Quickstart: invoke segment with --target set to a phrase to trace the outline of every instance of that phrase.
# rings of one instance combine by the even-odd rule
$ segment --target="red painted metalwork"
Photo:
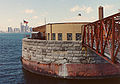
[[[119,58],[120,60],[120,13],[116,13],[118,14],[115,14],[111,16],[107,17],[89,24],[83,26],[83,37],[82,42],[83,46],[88,47],[93,51],[97,53],[98,55],[102,57],[106,60],[113,64],[117,62],[116,58]]]
[[[50,64],[39,63],[28,60],[26,60],[23,58],[21,59],[23,66],[23,68],[31,72],[42,75],[54,77],[59,78],[74,79],[81,79],[86,78],[84,79],[88,78],[87,79],[91,78],[89,79],[94,78],[103,78],[112,77],[116,77],[120,75],[120,73],[119,69],[108,63],[104,64],[105,63],[99,64],[76,64],[72,63],[70,64],[66,64],[67,71],[68,75],[66,76],[62,76],[58,73],[60,73],[62,69],[62,66],[65,64],[58,64],[54,63]],[[120,66],[120,64],[116,64],[119,66]]]

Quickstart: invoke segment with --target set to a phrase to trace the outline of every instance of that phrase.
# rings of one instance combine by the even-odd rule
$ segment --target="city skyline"
[[[32,27],[33,27],[45,24],[45,22],[47,23],[60,22],[64,22],[81,21],[94,21],[98,19],[98,8],[99,6],[103,6],[104,8],[104,17],[106,17],[113,14],[117,13],[119,8],[120,3],[120,0],[85,0],[87,1],[81,0],[46,0],[0,0],[1,1],[0,6],[1,13],[0,18],[0,30],[7,31],[8,26],[9,27],[20,28],[20,22],[24,21],[22,20],[24,19],[29,22],[28,25]],[[81,16],[77,16],[80,12]],[[46,17],[46,22],[45,20]]]
[[[21,21],[20,26],[20,28],[18,28],[8,27],[8,31],[6,32],[11,33],[19,33],[32,32],[32,27],[31,27],[26,24],[24,25]]]

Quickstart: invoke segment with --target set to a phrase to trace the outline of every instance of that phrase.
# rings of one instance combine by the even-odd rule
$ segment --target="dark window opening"
[[[56,36],[55,33],[52,33],[52,40],[56,40]]]
[[[72,40],[72,33],[67,33],[67,40]]]
[[[62,33],[58,33],[58,40],[62,40]]]
[[[76,33],[76,40],[81,40],[81,33]]]

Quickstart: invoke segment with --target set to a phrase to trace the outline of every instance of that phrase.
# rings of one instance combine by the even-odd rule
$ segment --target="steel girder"
[[[109,62],[112,63],[112,64],[117,62],[117,58],[119,58],[120,60],[120,13],[116,13],[118,14],[115,14],[111,16],[107,17],[89,24],[82,26],[83,28],[82,27],[83,31],[83,35],[82,42],[83,46],[87,47],[89,48],[100,56],[102,57]]]

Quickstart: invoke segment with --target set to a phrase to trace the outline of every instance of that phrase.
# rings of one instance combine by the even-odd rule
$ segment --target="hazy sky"
[[[0,30],[7,30],[7,27],[20,27],[20,23],[23,22],[23,18],[24,19],[30,23],[28,25],[33,27],[45,24],[45,20],[44,19],[46,18],[47,23],[54,22],[64,22],[81,21],[94,21],[98,19],[98,8],[100,5],[104,7],[104,11],[105,17],[116,13],[118,12],[118,9],[120,9],[120,0],[0,0]],[[77,16],[79,12],[80,13],[83,15],[81,17]]]

